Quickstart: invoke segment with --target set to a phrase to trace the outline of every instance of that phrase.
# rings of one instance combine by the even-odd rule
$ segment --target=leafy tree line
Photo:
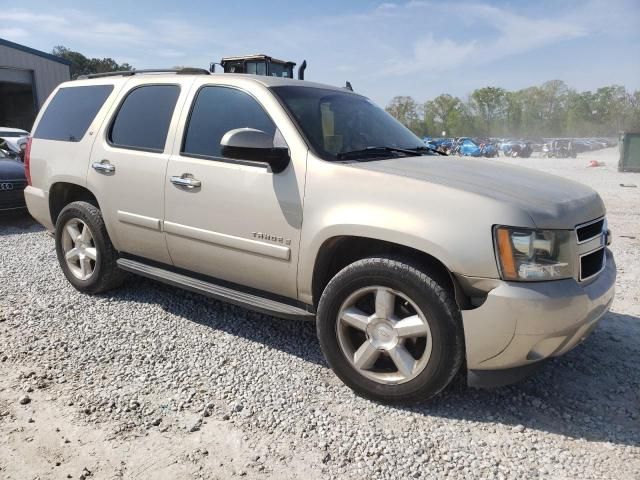
[[[70,61],[71,63],[71,78],[75,79],[79,76],[83,75],[116,71],[128,71],[134,68],[127,63],[119,64],[112,58],[88,58],[81,53],[69,49],[63,46],[57,46],[52,49],[52,54]]]
[[[570,88],[562,80],[552,80],[542,84],[513,92],[497,87],[486,87],[475,90],[464,99],[447,94],[443,94],[422,104],[407,96],[395,96],[385,109],[420,136],[441,136],[444,130],[448,136],[532,137],[563,137],[615,136],[622,130],[640,130],[640,89],[630,93],[625,87],[617,85],[605,86],[593,91],[579,92]]]

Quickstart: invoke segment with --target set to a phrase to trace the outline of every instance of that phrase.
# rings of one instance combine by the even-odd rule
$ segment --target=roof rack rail
[[[194,74],[209,75],[211,74],[208,70],[199,68],[186,67],[179,69],[146,69],[126,71],[119,71],[99,73],[83,75],[79,76],[78,79],[90,79],[107,77],[118,76],[132,76],[137,74],[158,73]]]

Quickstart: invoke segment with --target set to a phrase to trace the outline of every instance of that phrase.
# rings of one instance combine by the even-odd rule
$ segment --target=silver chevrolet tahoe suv
[[[450,158],[435,155],[411,132],[362,95],[340,88],[291,79],[189,71],[101,75],[60,84],[38,115],[26,156],[28,184],[24,194],[32,216],[55,235],[57,257],[67,279],[78,291],[95,294],[120,286],[127,271],[275,316],[316,321],[320,345],[329,365],[342,381],[362,396],[386,402],[422,400],[438,394],[464,367],[469,385],[495,386],[516,381],[546,359],[566,353],[586,337],[609,308],[614,296],[616,266],[607,245],[609,236],[603,202],[594,190],[569,180],[487,160]]]

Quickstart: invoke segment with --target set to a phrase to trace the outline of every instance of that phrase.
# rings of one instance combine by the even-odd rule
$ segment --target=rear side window
[[[94,85],[88,86],[60,88],[49,104],[42,117],[33,136],[33,138],[73,142],[79,142],[83,137],[97,113],[113,90],[113,85]]]
[[[220,142],[225,133],[234,129],[247,127],[261,130],[273,138],[276,130],[275,125],[255,99],[245,92],[234,88],[214,86],[202,88],[197,94],[186,130],[182,151],[185,155],[222,158]]]
[[[169,127],[180,91],[179,85],[149,85],[135,88],[128,94],[120,107],[112,124],[109,134],[109,141],[114,146],[125,148],[155,152],[163,152]]]

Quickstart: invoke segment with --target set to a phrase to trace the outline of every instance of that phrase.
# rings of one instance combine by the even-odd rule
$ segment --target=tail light
[[[28,137],[24,153],[24,161],[25,173],[28,185],[31,186],[32,184],[30,168],[30,158],[32,139],[31,137]]]

